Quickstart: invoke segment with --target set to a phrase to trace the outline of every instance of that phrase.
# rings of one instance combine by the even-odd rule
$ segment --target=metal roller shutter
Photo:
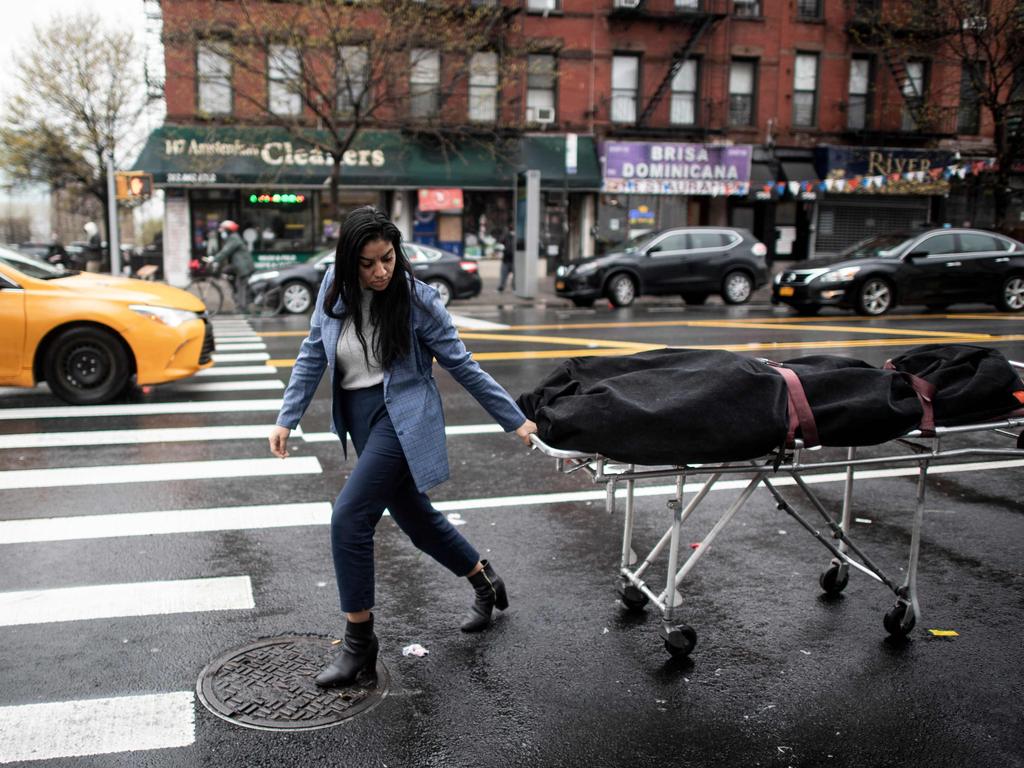
[[[875,196],[869,199],[847,200],[826,200],[819,203],[815,248],[816,254],[825,255],[838,253],[847,247],[869,236],[900,230],[915,228],[928,222],[930,218],[931,199],[926,197],[920,198],[908,198],[889,196]]]

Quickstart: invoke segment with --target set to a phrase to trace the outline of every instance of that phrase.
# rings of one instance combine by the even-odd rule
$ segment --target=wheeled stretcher
[[[760,486],[766,489],[776,504],[833,555],[818,581],[826,594],[837,595],[847,586],[851,568],[876,580],[892,591],[897,601],[884,616],[883,626],[892,637],[908,636],[921,614],[916,584],[929,469],[969,458],[985,464],[1024,457],[1024,416],[1013,415],[1004,419],[912,431],[877,446],[822,449],[806,447],[801,439],[760,458],[741,462],[697,463],[675,466],[649,466],[616,462],[599,454],[554,448],[532,434],[533,448],[556,460],[556,470],[565,474],[581,471],[606,488],[605,504],[608,514],[616,514],[620,497],[624,497],[623,531],[618,593],[626,609],[641,610],[650,602],[661,610],[660,634],[670,655],[681,657],[691,654],[698,638],[694,628],[681,621],[682,598],[679,587],[717,538]],[[901,467],[916,468],[917,488],[907,566],[902,581],[890,577],[852,538],[854,484],[859,470]],[[675,492],[667,503],[671,520],[665,533],[642,559],[634,550],[637,482],[654,478],[675,478]],[[722,478],[743,478],[747,483],[694,549],[681,550],[681,528]],[[844,471],[842,508],[833,516],[811,489],[815,473]],[[779,489],[779,476],[791,478],[794,494],[808,504],[812,514],[801,513]],[[667,560],[664,585],[659,588],[649,574],[661,557]],[[683,493],[688,479],[704,478],[697,490],[687,497]],[[1010,362],[1016,372],[1024,378],[1024,363]]]

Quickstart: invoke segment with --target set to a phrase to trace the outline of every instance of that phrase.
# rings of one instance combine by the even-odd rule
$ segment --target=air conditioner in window
[[[551,124],[555,122],[555,108],[546,108],[536,107],[527,109],[527,121],[532,123],[545,124]]]
[[[641,0],[615,0],[614,4],[616,8],[630,8],[634,9],[639,7],[641,3]]]
[[[987,27],[988,20],[986,16],[973,16],[963,18],[962,23],[962,30],[973,30],[984,31]]]

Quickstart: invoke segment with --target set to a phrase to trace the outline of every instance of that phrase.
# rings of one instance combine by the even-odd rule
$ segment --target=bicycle
[[[196,296],[205,304],[209,318],[217,315],[224,307],[224,289],[221,284],[225,280],[229,287],[229,293],[233,299],[237,296],[235,282],[238,278],[232,273],[221,272],[217,265],[208,260],[193,259],[190,264],[190,274],[192,278],[185,290]],[[265,317],[273,316],[279,313],[283,305],[283,298],[280,287],[267,288],[263,287],[255,290],[249,297],[245,307],[235,307],[235,311],[244,314]]]

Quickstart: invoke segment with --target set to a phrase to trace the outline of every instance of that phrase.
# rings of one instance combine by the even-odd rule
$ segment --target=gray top
[[[336,361],[340,388],[347,390],[361,389],[374,386],[383,382],[384,372],[374,352],[374,341],[377,329],[370,321],[370,307],[374,291],[370,289],[362,289],[362,324],[364,337],[367,342],[368,363],[351,317],[345,320],[336,349]]]

